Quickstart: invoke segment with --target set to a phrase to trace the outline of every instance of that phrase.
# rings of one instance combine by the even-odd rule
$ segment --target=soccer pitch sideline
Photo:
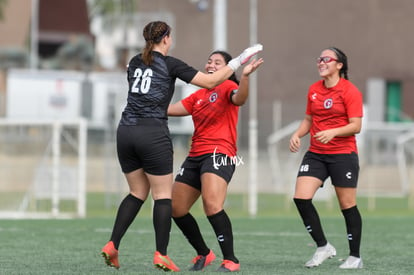
[[[232,220],[235,240],[235,251],[241,263],[241,274],[408,274],[412,274],[414,250],[413,212],[403,208],[406,199],[377,199],[378,209],[374,211],[366,210],[367,201],[361,200],[359,204],[363,217],[363,235],[361,251],[365,267],[361,270],[339,270],[340,260],[347,256],[348,248],[343,217],[336,206],[326,209],[326,203],[318,202],[318,207],[327,238],[337,248],[337,256],[324,262],[321,266],[309,270],[302,265],[314,254],[315,248],[299,217],[293,208],[285,209],[276,203],[273,195],[273,208],[270,200],[272,196],[259,196],[259,215],[255,218],[249,218],[239,206],[245,204],[244,197],[230,195],[229,199],[228,212]],[[155,245],[149,202],[131,226],[121,243],[120,252],[120,270],[115,270],[106,266],[99,253],[101,248],[108,240],[112,227],[116,208],[104,211],[92,210],[103,201],[101,196],[101,202],[92,200],[88,204],[88,218],[68,220],[0,220],[0,274],[151,274],[164,273],[153,268],[152,259]],[[183,274],[195,274],[187,270],[195,253],[173,223],[168,254],[181,269]],[[214,263],[205,270],[202,274],[218,274],[214,271],[219,267],[221,253],[210,225],[202,214],[201,207],[196,206],[194,212],[207,243],[215,252],[218,257]],[[267,211],[264,204],[269,204]],[[282,198],[279,204],[284,205]]]

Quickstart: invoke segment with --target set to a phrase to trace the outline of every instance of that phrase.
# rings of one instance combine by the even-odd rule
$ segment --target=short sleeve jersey
[[[170,56],[165,56],[158,52],[153,52],[153,62],[149,67],[142,62],[141,53],[132,58],[128,65],[127,73],[127,77],[129,88],[128,93],[127,104],[122,114],[120,125],[137,125],[140,118],[152,118],[167,119],[167,109],[174,92],[176,77],[188,83],[191,81],[198,71],[180,60]]]
[[[189,156],[198,156],[209,153],[222,153],[232,157],[236,155],[237,149],[237,131],[238,113],[239,107],[233,104],[230,97],[233,91],[237,93],[238,85],[231,80],[227,80],[213,89],[200,89],[181,101],[186,110],[192,115],[194,126],[194,131]]]
[[[348,80],[341,78],[337,85],[330,88],[325,88],[323,79],[311,85],[308,92],[306,114],[312,116],[312,125],[310,131],[310,151],[315,153],[326,154],[348,154],[352,152],[358,152],[356,142],[355,135],[335,137],[328,143],[324,144],[318,141],[313,137],[317,132],[329,129],[345,126],[349,123],[349,118],[363,116],[363,101],[361,92]]]

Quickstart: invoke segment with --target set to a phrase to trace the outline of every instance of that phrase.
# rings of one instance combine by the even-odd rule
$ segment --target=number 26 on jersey
[[[143,69],[137,68],[134,73],[135,82],[132,84],[131,91],[133,93],[140,93],[145,94],[149,91],[151,83],[151,78],[153,75],[153,70],[149,68],[144,71],[141,70]]]

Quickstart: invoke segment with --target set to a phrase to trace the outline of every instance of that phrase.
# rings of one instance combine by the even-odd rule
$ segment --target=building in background
[[[88,70],[92,67],[94,55],[93,37],[90,31],[90,24],[86,0],[57,1],[55,0],[38,0],[38,49],[39,59],[44,63],[39,65],[43,68],[54,69]]]
[[[4,116],[6,112],[6,91],[7,73],[9,69],[16,68],[27,68],[31,66],[30,55],[31,57],[31,38],[34,34],[31,28],[32,14],[33,4],[38,3],[38,27],[35,34],[38,39],[36,44],[38,55],[36,69],[59,69],[82,70],[91,70],[94,54],[93,37],[91,34],[86,0],[61,1],[47,0],[14,0],[12,1],[6,1],[2,7],[4,16],[0,21],[0,71],[0,116]]]
[[[351,79],[363,92],[369,111],[376,115],[370,118],[379,121],[411,121],[414,117],[414,111],[408,104],[414,101],[414,73],[412,69],[414,60],[408,56],[414,46],[414,37],[410,35],[414,20],[412,16],[413,6],[411,0],[395,0],[349,1],[259,0],[257,4],[257,40],[265,46],[262,55],[265,59],[265,63],[258,73],[258,117],[259,145],[265,148],[267,137],[277,128],[302,118],[308,86],[319,78],[315,66],[315,59],[325,47],[336,46],[348,53]],[[171,53],[202,71],[207,56],[214,48],[215,3],[223,0],[200,1],[196,0],[133,0],[134,10],[125,14],[111,14],[100,19],[104,21],[111,17],[122,18],[109,28],[102,24],[89,25],[86,0],[59,1],[53,0],[39,0],[39,51],[41,58],[49,60],[41,65],[48,68],[58,68],[58,60],[65,60],[70,69],[86,69],[78,64],[69,62],[79,57],[80,49],[84,50],[83,60],[90,61],[90,42],[94,41],[95,56],[93,69],[122,71],[128,59],[142,47],[141,32],[146,20],[141,18],[159,18],[173,24],[174,46]],[[4,20],[0,22],[1,38],[0,49],[11,48],[19,49],[21,56],[27,55],[30,25],[30,0],[13,0],[6,3]],[[226,50],[235,55],[249,45],[250,0],[226,0],[227,14],[223,27],[227,33]],[[240,146],[247,146],[249,108],[242,107],[240,123]],[[3,67],[3,79],[0,86],[0,100],[4,107],[5,88]],[[130,23],[126,29],[121,23],[123,18]],[[99,56],[109,55],[99,61]],[[129,2],[125,1],[115,1],[120,4]],[[18,67],[25,64],[16,62]]]

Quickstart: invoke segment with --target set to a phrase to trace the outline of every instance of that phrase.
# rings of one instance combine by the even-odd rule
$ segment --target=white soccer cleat
[[[354,256],[349,256],[339,267],[339,268],[344,269],[358,269],[363,268],[363,264],[362,259]]]
[[[244,50],[242,54],[240,56],[241,65],[242,65],[249,61],[251,57],[255,55],[264,49],[262,44],[256,44]]]
[[[307,262],[306,261],[305,266],[309,268],[318,266],[323,263],[326,259],[335,257],[336,255],[336,250],[330,243],[326,243],[328,244],[322,247],[318,247],[312,258]]]

